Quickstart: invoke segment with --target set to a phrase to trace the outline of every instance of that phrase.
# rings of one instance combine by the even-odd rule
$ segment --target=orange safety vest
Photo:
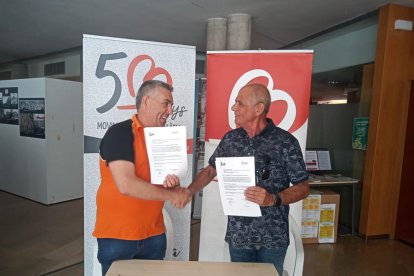
[[[97,194],[96,202],[97,206],[96,221],[95,229],[92,235],[98,238],[112,238],[128,240],[141,240],[153,236],[161,234],[165,232],[164,221],[162,213],[164,201],[148,200],[144,200],[121,194],[118,189],[113,179],[106,161],[100,158],[100,162],[101,182]],[[150,171],[145,142],[144,129],[134,114],[132,118],[132,128],[134,139],[134,150],[135,172],[136,176],[150,182]]]

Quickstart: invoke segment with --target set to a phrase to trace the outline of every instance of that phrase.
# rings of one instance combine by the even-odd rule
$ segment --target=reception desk
[[[246,263],[224,262],[206,262],[184,261],[167,261],[145,260],[126,260],[124,261],[117,261],[113,263],[106,275],[109,276],[136,276],[134,275],[147,276],[161,275],[170,276],[253,276],[279,276],[273,264],[263,263]]]

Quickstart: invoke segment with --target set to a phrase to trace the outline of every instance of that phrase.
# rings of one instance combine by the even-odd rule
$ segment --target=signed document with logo
[[[255,185],[255,162],[254,157],[223,157],[221,158],[216,158],[215,162],[220,193],[224,214],[234,216],[259,217],[262,215],[259,205],[245,199],[244,192],[247,187]]]
[[[150,167],[151,179],[151,183],[156,184],[163,184],[165,177],[169,174],[174,174],[178,176],[182,179],[186,176],[187,172],[186,126],[175,126],[173,127],[148,127],[144,128],[146,146]]]

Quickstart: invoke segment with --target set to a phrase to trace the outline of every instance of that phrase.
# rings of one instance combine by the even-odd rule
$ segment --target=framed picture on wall
[[[0,123],[5,124],[11,124],[18,125],[19,123],[18,100],[18,88],[16,87],[4,87],[0,88]]]
[[[24,98],[19,100],[20,122],[20,136],[24,136],[45,139],[45,98]]]

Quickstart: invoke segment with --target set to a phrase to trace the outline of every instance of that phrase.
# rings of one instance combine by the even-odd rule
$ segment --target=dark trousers
[[[163,260],[166,252],[166,236],[165,233],[142,240],[125,240],[106,238],[97,238],[98,246],[98,255],[97,257],[102,267],[102,275],[105,276],[113,261],[120,260],[140,259]]]

